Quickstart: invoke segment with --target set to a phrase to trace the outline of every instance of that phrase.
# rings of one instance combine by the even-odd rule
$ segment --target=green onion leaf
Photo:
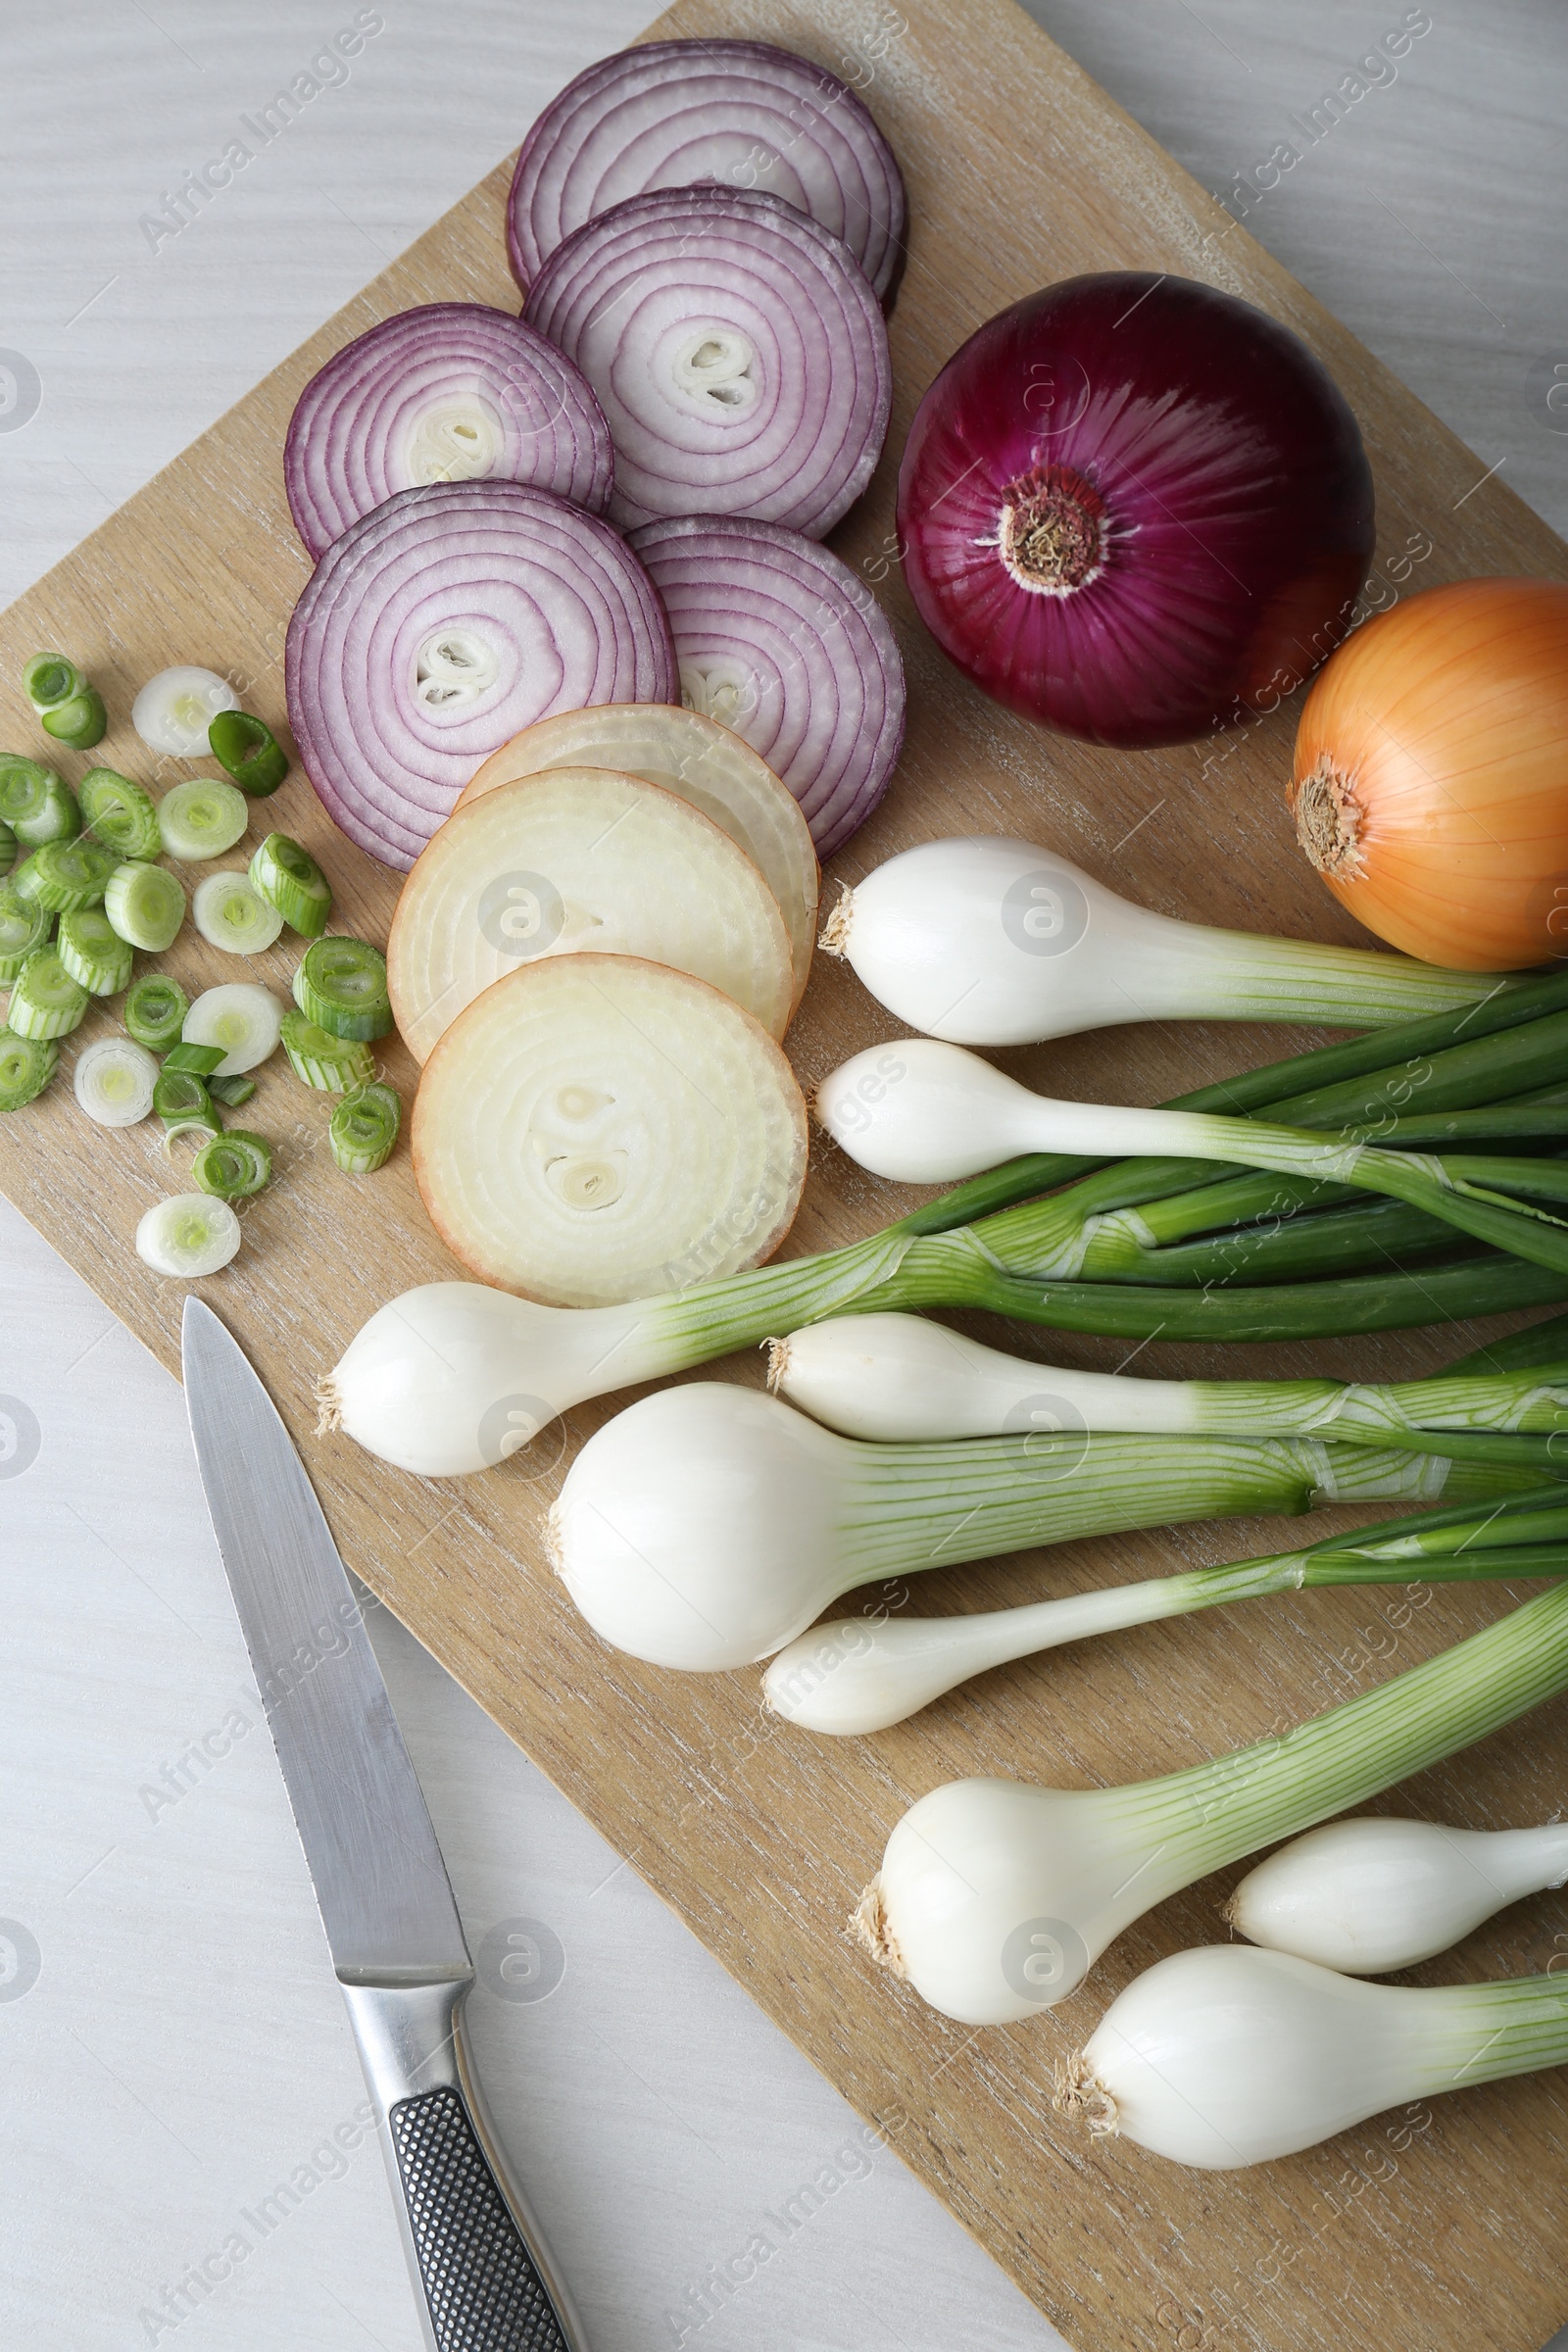
[[[86,685],[80,693],[42,714],[40,722],[43,731],[74,750],[87,750],[99,743],[107,731],[107,712],[101,694],[92,685]]]
[[[374,1062],[367,1045],[330,1034],[297,1010],[291,1009],[283,1017],[280,1035],[284,1052],[296,1075],[307,1085],[324,1091],[347,1094],[367,1085],[374,1078]]]
[[[220,779],[198,778],[178,784],[159,804],[158,814],[162,844],[168,855],[181,862],[199,861],[219,857],[233,847],[244,834],[248,821],[248,802],[235,785]]]
[[[153,1054],[126,1038],[94,1039],[77,1056],[74,1076],[74,1089],[78,1104],[95,1123],[117,1129],[141,1122],[153,1107],[158,1072]]]
[[[93,996],[113,996],[128,986],[132,967],[132,949],[117,935],[100,906],[64,912],[59,921],[57,948],[66,971]]]
[[[18,854],[18,846],[16,836],[10,825],[0,820],[0,880],[10,874],[15,865]]]
[[[184,1019],[189,1006],[185,993],[176,981],[161,973],[149,973],[135,981],[127,995],[122,1014],[127,1032],[135,1042],[155,1052],[163,1052],[179,1042]]]
[[[118,866],[110,879],[104,897],[105,913],[116,931],[133,947],[148,953],[161,953],[172,945],[183,922],[186,906],[184,891],[176,878],[166,868],[147,862],[128,860]]]
[[[82,1021],[90,1001],[88,991],[67,971],[56,949],[43,946],[27,956],[14,982],[8,1011],[8,1025],[20,1037],[49,1041],[73,1032]]]
[[[114,852],[90,840],[74,838],[55,841],[42,845],[15,875],[15,886],[20,895],[53,912],[61,913],[101,904],[119,861]]]
[[[54,1040],[35,1040],[19,1035],[8,1027],[0,1027],[0,1112],[14,1111],[31,1102],[47,1087],[58,1065],[59,1052]]]
[[[206,1081],[211,1100],[226,1107],[238,1107],[253,1098],[257,1091],[256,1082],[245,1074],[220,1075],[216,1073]]]
[[[163,1066],[166,1071],[193,1073],[204,1080],[220,1066],[225,1057],[225,1047],[182,1040],[166,1054]]]
[[[84,825],[121,858],[153,859],[161,853],[161,836],[156,803],[143,786],[107,767],[94,767],[84,775],[78,788],[78,801]]]
[[[88,682],[83,672],[66,657],[58,653],[45,651],[32,656],[24,665],[22,678],[23,690],[36,714],[40,715],[68,702],[86,688]]]
[[[55,772],[20,755],[0,753],[0,817],[20,841],[35,848],[51,841],[74,838],[81,829],[81,820],[75,798]]]
[[[213,1110],[207,1087],[202,1077],[189,1070],[171,1070],[166,1066],[160,1071],[155,1087],[152,1108],[171,1126],[191,1121],[207,1122],[214,1133],[220,1131],[221,1123]]]
[[[202,1192],[229,1200],[250,1197],[261,1191],[270,1180],[272,1169],[271,1148],[264,1139],[250,1131],[236,1129],[213,1138],[199,1150],[192,1164],[193,1179]]]
[[[209,727],[209,741],[212,752],[241,791],[251,798],[267,797],[276,790],[288,773],[288,760],[267,723],[252,714],[237,710],[217,712]]]
[[[0,881],[0,984],[13,983],[26,958],[47,941],[53,919],[48,909],[20,893],[14,878]]]
[[[280,833],[270,834],[260,844],[251,860],[248,877],[261,894],[278,908],[287,924],[303,936],[314,939],[323,934],[331,906],[331,890],[318,864],[296,841]]]
[[[356,938],[334,936],[315,940],[307,951],[294,976],[293,992],[297,1005],[308,1019],[337,1038],[370,1041],[388,1034],[393,1026],[387,985],[385,956],[379,950]]]
[[[398,1094],[390,1087],[380,1083],[368,1085],[345,1097],[333,1109],[329,1125],[329,1142],[334,1161],[347,1174],[368,1174],[378,1170],[391,1155],[401,1124],[402,1108]]]
[[[273,945],[284,923],[280,910],[254,888],[244,871],[223,871],[207,876],[197,887],[193,900],[193,916],[198,932],[211,944],[233,955],[253,956]]]

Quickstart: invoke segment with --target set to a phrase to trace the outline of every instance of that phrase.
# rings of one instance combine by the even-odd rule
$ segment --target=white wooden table
[[[28,2352],[121,2352],[145,2343],[238,2352],[414,2352],[417,2341],[377,2154],[355,2138],[360,2082],[290,1818],[204,1516],[176,1388],[14,1212],[0,1202],[0,1410],[21,1437],[0,1458],[0,1599],[6,1630],[0,1732],[0,2339]],[[77,0],[26,15],[11,0],[0,35],[0,598],[16,594],[204,427],[505,153],[551,90],[644,21],[649,1],[390,0],[370,11],[280,0]],[[473,2034],[504,2132],[578,2291],[596,2352],[701,2343],[705,2352],[1039,2352],[1060,2340],[638,1881],[400,1628],[375,1611],[374,1635],[482,1966]],[[1043,23],[1213,189],[1235,189],[1256,233],[1559,528],[1568,528],[1568,419],[1547,399],[1568,376],[1568,256],[1562,235],[1568,29],[1552,0],[1439,1],[1393,84],[1368,88],[1317,138],[1311,111],[1404,9],[1329,0],[1293,15],[1262,0],[1035,0]],[[380,22],[350,70],[178,233],[158,233],[166,196],[354,18]],[[710,2282],[760,2233],[778,2250],[726,2299]],[[1261,196],[1254,169],[1285,142],[1298,157]]]

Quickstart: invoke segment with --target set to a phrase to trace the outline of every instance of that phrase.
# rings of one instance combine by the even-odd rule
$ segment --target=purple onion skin
[[[1062,281],[996,316],[962,345],[925,393],[908,434],[898,485],[899,539],[915,607],[943,650],[986,694],[1057,731],[1122,750],[1192,741],[1276,706],[1344,637],[1374,548],[1374,485],[1354,416],[1325,368],[1290,330],[1239,299],[1187,279],[1108,271]]]

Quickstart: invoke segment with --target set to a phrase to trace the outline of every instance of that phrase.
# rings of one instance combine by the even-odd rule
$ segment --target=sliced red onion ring
[[[494,478],[531,483],[599,513],[608,500],[613,472],[609,429],[593,392],[574,366],[517,318],[477,304],[444,303],[415,309],[382,321],[338,352],[307,385],[292,415],[284,454],[285,486],[297,530],[314,559],[363,515],[402,490],[438,481]]]
[[[683,702],[737,733],[785,783],[803,808],[819,858],[826,860],[858,828],[883,797],[903,741],[906,698],[903,662],[890,624],[871,592],[839,558],[814,542],[769,523],[721,515],[660,519],[639,529],[630,542],[661,593],[674,635]]]
[[[587,69],[542,112],[522,144],[509,199],[508,243],[513,271],[525,292],[547,255],[571,231],[634,194],[702,182],[771,193],[806,213],[849,246],[880,300],[888,299],[902,264],[906,210],[904,183],[893,152],[860,99],[839,76],[789,52],[761,42],[723,39],[658,42],[620,52]]]
[[[841,241],[778,197],[707,185],[637,195],[578,228],[548,258],[528,299],[524,318],[573,359],[594,388],[609,419],[616,460],[611,517],[628,529],[663,514],[744,514],[821,538],[865,489],[888,428],[891,379],[885,323],[863,273]]]
[[[608,523],[548,492],[506,480],[437,484],[402,491],[352,526],[323,555],[296,607],[286,640],[286,685],[290,723],[311,782],[330,814],[351,839],[390,867],[409,868],[480,761],[537,718],[605,702],[670,702],[678,689],[666,616],[645,569]]]

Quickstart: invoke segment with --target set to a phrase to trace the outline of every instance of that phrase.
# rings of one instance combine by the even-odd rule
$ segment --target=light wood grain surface
[[[1231,2341],[1282,2347],[1409,2342],[1530,2352],[1561,2314],[1561,2090],[1553,2079],[1478,2094],[1246,2179],[1196,2180],[1128,2151],[1090,2154],[1049,2113],[1051,2067],[1126,1976],[1165,1949],[1214,1934],[1215,1886],[1167,1906],[1125,1939],[1076,2001],[1032,2027],[968,2035],[866,1972],[840,1928],[902,1807],[945,1777],[989,1769],[1090,1782],[1156,1771],[1251,1737],[1389,1669],[1389,1633],[1352,1594],[1132,1638],[1108,1656],[1013,1669],[892,1734],[831,1750],[760,1727],[753,1678],[683,1684],[607,1654],[576,1623],[540,1564],[537,1520],[565,1467],[553,1443],[490,1480],[447,1487],[405,1479],[309,1434],[308,1385],[374,1303],[446,1268],[399,1163],[375,1181],[376,1240],[324,1157],[324,1116],[270,1071],[254,1117],[287,1141],[280,1182],[249,1215],[246,1251],[204,1291],[247,1342],[298,1434],[350,1561],[649,1880],[1083,2349]],[[1381,577],[1426,541],[1422,583],[1481,569],[1568,573],[1561,544],[1020,16],[1001,4],[945,15],[850,4],[804,11],[684,6],[666,28],[763,32],[827,61],[858,58],[909,178],[915,231],[894,327],[895,457],[914,402],[947,352],[987,314],[1050,276],[1119,263],[1203,275],[1274,310],[1319,349],[1361,416],[1379,477]],[[890,567],[892,458],[836,545],[881,583],[911,666],[910,747],[887,806],[838,863],[849,879],[909,842],[968,826],[1033,832],[1167,912],[1331,937],[1353,935],[1294,858],[1280,804],[1290,714],[1250,731],[1216,772],[1200,750],[1115,758],[1036,736],[973,697],[923,642]],[[173,611],[186,657],[243,669],[253,707],[279,720],[281,626],[304,573],[275,476],[282,422],[310,368],[371,318],[440,293],[506,302],[496,175],[4,619],[0,671],[53,637],[73,645],[123,712],[131,687],[166,658]],[[171,1179],[134,1133],[78,1154],[71,1108],[59,1096],[0,1137],[0,1179],[13,1200],[171,1364],[179,1303],[127,1254],[136,1214]],[[1276,1037],[1133,1032],[1007,1057],[1020,1074],[1063,1091],[1150,1101],[1282,1044]],[[1466,1822],[1544,1817],[1556,1808],[1568,1718],[1559,1707],[1424,1782],[1413,1800]],[[963,1605],[1135,1573],[1152,1547],[1137,1540],[926,1582],[921,1606]],[[846,973],[817,975],[790,1043],[806,1080],[887,1028]],[[348,923],[383,932],[394,886],[332,837],[297,778],[272,807],[330,865]],[[820,1248],[884,1218],[893,1197],[823,1153],[791,1248]],[[1246,1355],[1248,1369],[1408,1370],[1440,1363],[1464,1343],[1454,1334]],[[1403,1663],[1495,1614],[1502,1597],[1444,1593],[1396,1643]],[[1464,1968],[1539,1966],[1524,1913],[1466,1946]],[[1268,1529],[1179,1532],[1158,1552],[1195,1560],[1263,1547]],[[1147,1369],[1219,1369],[1216,1353],[1149,1349]],[[174,968],[206,985],[220,960],[195,945]],[[101,755],[146,772],[122,733]],[[1068,1361],[1107,1361],[1107,1350],[1071,1343]],[[604,1415],[573,1414],[578,1440]]]

